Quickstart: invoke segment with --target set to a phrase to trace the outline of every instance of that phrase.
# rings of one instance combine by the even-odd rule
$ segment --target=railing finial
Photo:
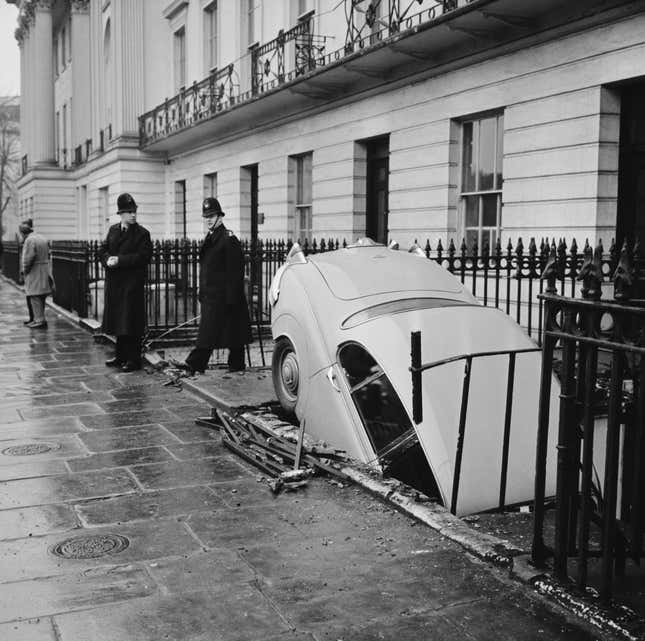
[[[558,274],[558,269],[557,256],[555,242],[552,242],[547,262],[541,275],[539,280],[546,280],[547,284],[545,292],[548,294],[557,294],[556,281]]]
[[[619,258],[618,263],[612,278],[614,285],[614,299],[620,302],[626,302],[631,298],[633,293],[634,279],[635,272],[631,252],[626,238],[623,243]]]

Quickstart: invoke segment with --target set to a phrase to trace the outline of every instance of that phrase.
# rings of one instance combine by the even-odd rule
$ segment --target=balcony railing
[[[304,14],[295,26],[288,30],[281,30],[275,38],[265,43],[252,46],[249,51],[251,74],[243,73],[242,69],[249,66],[249,61],[245,56],[179,92],[139,118],[140,144],[144,146],[191,127],[237,105],[296,80],[307,73],[327,67],[358,51],[437,19],[450,12],[470,4],[473,0],[409,0],[400,3],[387,0],[345,0],[346,35],[344,47],[330,52],[326,47],[328,36],[314,33],[314,11]]]

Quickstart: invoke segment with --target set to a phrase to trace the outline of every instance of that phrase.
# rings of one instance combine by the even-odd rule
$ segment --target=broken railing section
[[[536,460],[535,511],[532,554],[534,563],[540,567],[553,554],[556,577],[567,581],[569,567],[573,568],[578,586],[582,589],[589,585],[589,560],[600,557],[600,596],[605,601],[611,597],[614,575],[624,575],[628,558],[638,565],[643,555],[642,539],[645,528],[645,470],[642,463],[645,458],[645,305],[643,276],[638,269],[640,248],[624,243],[612,274],[614,288],[613,301],[601,300],[601,281],[603,277],[601,250],[587,251],[577,279],[583,282],[582,299],[569,298],[556,294],[557,260],[553,252],[542,276],[547,282],[546,293],[541,296],[544,306],[544,336]],[[553,365],[560,352],[561,399],[559,408],[555,534],[552,548],[544,542],[545,477],[549,423],[550,389]]]
[[[223,445],[263,472],[270,487],[275,494],[283,489],[293,490],[306,485],[309,478],[314,475],[324,473],[338,478],[345,482],[349,480],[341,470],[345,463],[344,452],[314,441],[306,435],[303,428],[271,418],[266,418],[261,415],[249,413],[233,415],[216,409],[217,425],[221,431]],[[209,421],[210,426],[214,426],[214,421]]]
[[[512,411],[512,403],[515,373],[516,354],[540,351],[538,347],[512,350],[489,351],[458,355],[428,363],[422,363],[421,342],[421,331],[411,332],[411,360],[413,420],[418,426],[423,420],[422,375],[424,371],[460,360],[464,360],[464,378],[463,378],[455,460],[450,511],[455,515],[457,510],[461,470],[461,465],[466,434],[466,422],[469,398],[472,363],[475,358],[508,355],[509,359],[507,381],[502,460],[500,474],[500,484],[498,509],[503,509],[506,505],[506,494]]]

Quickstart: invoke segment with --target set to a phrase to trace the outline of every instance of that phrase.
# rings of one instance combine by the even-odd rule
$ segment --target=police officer
[[[137,204],[129,193],[121,193],[117,200],[117,212],[121,219],[120,222],[110,227],[106,239],[102,242],[99,252],[99,257],[105,268],[105,297],[102,329],[106,334],[116,335],[116,350],[114,358],[106,361],[106,365],[119,368],[123,371],[130,372],[141,368],[141,344],[146,325],[145,294],[144,290],[147,268],[152,256],[152,244],[148,230],[136,223]]]
[[[214,348],[228,348],[228,371],[241,371],[245,369],[244,346],[251,341],[251,328],[248,307],[244,289],[244,258],[240,242],[223,224],[224,213],[217,199],[210,197],[203,200],[202,213],[207,222],[209,230],[202,244],[199,257],[200,265],[199,298],[201,306],[201,315],[196,346],[187,356],[184,367],[192,373],[205,371]]]

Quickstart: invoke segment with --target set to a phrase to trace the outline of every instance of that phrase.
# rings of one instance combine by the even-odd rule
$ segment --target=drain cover
[[[112,534],[105,535],[87,535],[70,538],[63,541],[57,544],[51,549],[52,553],[63,558],[74,559],[84,559],[97,558],[108,555],[116,554],[123,551],[129,547],[129,540],[124,536]]]
[[[20,456],[35,455],[45,453],[57,448],[57,446],[53,444],[43,443],[31,443],[29,444],[25,444],[8,447],[2,450],[2,455],[13,456]]]

